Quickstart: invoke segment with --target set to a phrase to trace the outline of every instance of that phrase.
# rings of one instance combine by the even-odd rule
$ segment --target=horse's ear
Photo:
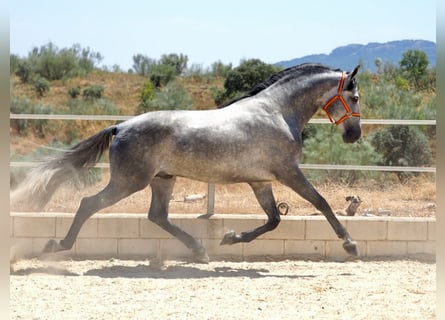
[[[352,72],[348,73],[348,75],[346,80],[347,85],[346,86],[347,90],[351,90],[354,88],[356,81],[354,80],[356,75],[357,75],[358,71],[360,67],[360,65],[357,65]]]
[[[357,65],[354,69],[349,76],[350,79],[353,79],[357,74],[359,70],[360,66],[360,65]]]

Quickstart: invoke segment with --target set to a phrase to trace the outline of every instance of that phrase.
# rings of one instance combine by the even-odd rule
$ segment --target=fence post
[[[215,192],[215,184],[213,183],[208,183],[208,187],[207,204],[207,216],[210,216],[214,214],[214,210]]]

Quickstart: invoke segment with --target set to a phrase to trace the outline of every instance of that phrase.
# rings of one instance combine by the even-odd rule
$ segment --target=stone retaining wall
[[[271,256],[279,258],[302,256],[342,260],[348,257],[342,247],[342,241],[338,239],[324,216],[283,216],[279,227],[249,243],[221,246],[219,244],[225,232],[232,230],[239,232],[248,230],[265,223],[266,215],[228,215],[216,214],[209,219],[197,219],[198,214],[169,214],[172,221],[202,241],[208,252],[210,258],[226,257],[249,258],[256,256]],[[72,256],[101,257],[130,257],[143,256],[150,257],[162,255],[163,259],[190,255],[190,251],[184,245],[150,221],[143,214],[96,214],[85,223],[73,248],[64,254]],[[419,255],[435,255],[435,232],[436,220],[432,218],[371,217],[339,217],[359,246],[361,257],[375,257],[384,256],[399,257]],[[10,214],[11,257],[38,256],[48,239],[63,239],[73,219],[73,214],[63,213],[23,213],[15,212]]]

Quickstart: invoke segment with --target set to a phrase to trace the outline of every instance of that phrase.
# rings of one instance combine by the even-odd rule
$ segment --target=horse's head
[[[353,143],[359,139],[361,135],[358,84],[357,86],[356,76],[360,67],[358,65],[352,72],[348,73],[343,72],[337,89],[337,93],[330,99],[326,103],[323,108],[331,122],[343,126],[343,141],[346,143]]]

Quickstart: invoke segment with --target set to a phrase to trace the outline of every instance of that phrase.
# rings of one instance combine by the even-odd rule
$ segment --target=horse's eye
[[[351,99],[354,103],[357,103],[359,100],[359,96],[352,96]]]

